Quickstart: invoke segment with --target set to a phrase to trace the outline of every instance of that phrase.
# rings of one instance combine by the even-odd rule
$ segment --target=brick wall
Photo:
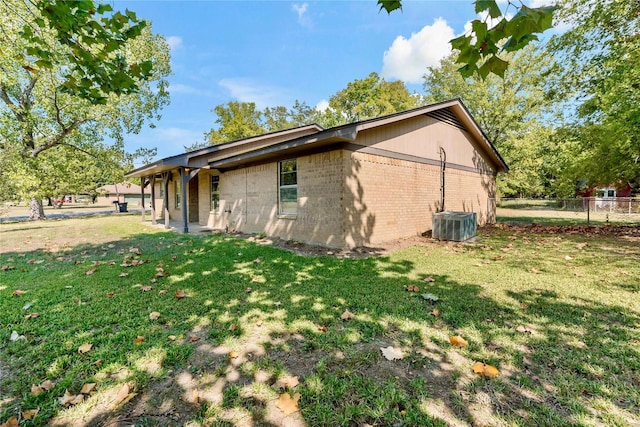
[[[432,216],[440,207],[440,167],[363,153],[353,152],[347,157],[346,184],[344,189],[345,235],[345,244],[351,247],[355,246],[372,245],[400,237],[413,236],[432,229]],[[445,210],[476,212],[481,226],[489,219],[487,207],[488,198],[495,194],[495,180],[492,176],[447,168],[445,179]]]

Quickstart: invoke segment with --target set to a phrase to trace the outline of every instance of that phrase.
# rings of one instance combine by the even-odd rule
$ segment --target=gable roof
[[[312,150],[321,150],[331,145],[342,143],[354,143],[359,132],[413,118],[422,115],[426,115],[464,130],[468,132],[495,166],[498,172],[508,172],[508,166],[473,118],[460,99],[454,99],[401,112],[326,129],[316,125],[312,125],[248,138],[214,146],[193,152],[167,158],[130,172],[125,176],[130,177],[142,177],[181,166],[193,168],[204,167],[219,169],[235,168],[245,164],[259,162]]]

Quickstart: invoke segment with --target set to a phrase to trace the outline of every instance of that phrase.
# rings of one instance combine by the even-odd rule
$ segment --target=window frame
[[[297,175],[298,171],[297,166],[297,158],[283,160],[278,162],[278,214],[282,216],[286,216],[293,217],[297,216],[298,210],[298,192]],[[283,190],[290,190],[295,188],[295,210],[293,211],[283,209]],[[294,174],[295,184],[282,184],[284,174]],[[284,163],[285,164],[289,162],[294,162],[294,171],[289,171],[283,172],[282,168]]]
[[[181,204],[180,206],[181,200],[181,191],[182,191],[180,179],[178,179],[174,181],[175,185],[174,184],[175,196],[175,209],[177,210],[181,209]]]
[[[220,205],[220,174],[210,175],[210,212],[218,212]],[[214,182],[218,188],[214,191]],[[217,196],[214,200],[214,195]]]

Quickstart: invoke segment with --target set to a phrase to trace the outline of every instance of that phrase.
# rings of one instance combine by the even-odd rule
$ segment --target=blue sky
[[[129,135],[126,139],[126,150],[132,151],[139,147],[158,147],[157,159],[181,153],[184,146],[204,139],[204,132],[214,127],[215,114],[211,110],[217,105],[234,100],[256,103],[259,108],[280,105],[291,106],[296,99],[313,106],[322,106],[328,98],[354,80],[365,78],[370,72],[377,72],[387,80],[403,80],[411,90],[422,92],[421,77],[428,65],[433,65],[450,52],[448,40],[464,32],[466,23],[475,18],[472,1],[403,1],[403,11],[391,13],[379,12],[375,0],[345,1],[139,1],[114,1],[114,8],[120,10],[127,8],[136,12],[140,17],[151,21],[154,32],[165,36],[171,47],[171,62],[173,73],[169,78],[172,103],[162,111],[162,118],[153,130],[146,126],[138,135]]]

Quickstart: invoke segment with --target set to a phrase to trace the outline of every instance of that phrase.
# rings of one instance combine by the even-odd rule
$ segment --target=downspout
[[[440,181],[441,185],[440,189],[441,193],[441,200],[439,212],[443,212],[445,209],[445,179],[446,157],[446,153],[444,149],[440,146],[440,151],[441,173],[441,177]]]

